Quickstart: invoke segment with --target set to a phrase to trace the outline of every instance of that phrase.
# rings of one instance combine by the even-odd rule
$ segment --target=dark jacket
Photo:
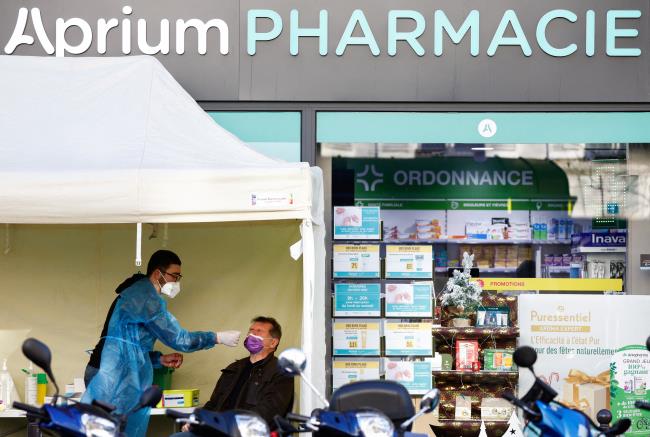
[[[268,423],[271,429],[276,428],[273,418],[277,415],[285,416],[293,408],[294,390],[294,378],[283,374],[278,370],[277,359],[274,355],[270,355],[259,365],[254,367],[248,380],[243,386],[236,403],[236,408],[256,412]],[[209,400],[203,408],[214,411],[223,411],[222,407],[235,387],[235,385],[249,358],[249,356],[233,363],[221,371],[222,373]]]

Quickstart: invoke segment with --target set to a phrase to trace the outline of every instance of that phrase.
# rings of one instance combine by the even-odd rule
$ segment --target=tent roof
[[[304,163],[287,163],[274,160],[255,151],[215,123],[182,88],[155,58],[146,56],[107,58],[68,58],[0,56],[0,222],[18,223],[163,222],[182,222],[298,218],[318,218],[313,199],[318,200],[322,177],[319,170]]]

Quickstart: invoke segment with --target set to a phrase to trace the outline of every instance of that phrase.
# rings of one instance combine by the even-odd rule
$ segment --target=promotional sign
[[[359,317],[377,317],[381,316],[381,284],[377,283],[337,283],[335,286],[335,298],[334,313],[335,317],[344,317],[348,316]]]
[[[386,364],[386,379],[398,382],[404,386],[408,390],[410,394],[424,394],[432,389],[432,367],[430,361],[388,361]]]
[[[650,296],[633,295],[597,295],[579,296],[563,295],[560,300],[557,295],[527,295],[519,295],[518,308],[518,318],[520,326],[520,344],[534,347],[538,355],[535,370],[539,376],[559,393],[557,400],[569,406],[581,409],[594,420],[599,409],[610,407],[610,363],[619,349],[629,345],[644,344],[649,332],[647,320],[650,309]],[[526,393],[533,381],[530,372],[521,370],[519,385],[520,395]],[[624,381],[617,380],[617,385],[624,385]]]
[[[604,233],[595,233],[582,233],[573,237],[572,240],[572,244],[579,247],[581,253],[587,253],[592,252],[596,253],[609,252],[625,252],[627,244],[627,233],[622,232]]]
[[[428,245],[386,245],[386,278],[390,279],[421,278],[428,279],[432,278],[433,272],[433,253],[432,246]]]
[[[363,240],[377,240],[381,239],[380,217],[380,207],[342,207],[338,206],[333,208],[334,226],[334,239]]]
[[[476,280],[484,290],[497,291],[554,291],[558,292],[563,291],[578,292],[609,291],[622,291],[623,283],[622,279],[589,279],[567,278],[477,278]]]
[[[624,418],[629,418],[632,422],[630,429],[625,435],[649,436],[650,432],[650,412],[635,408],[634,403],[638,400],[650,401],[649,391],[650,385],[650,353],[643,345],[631,345],[622,348],[615,354],[610,364],[611,398],[611,411],[614,421]]]
[[[332,365],[333,385],[333,389],[336,389],[346,384],[363,380],[377,380],[380,378],[379,365],[379,359],[373,360],[337,360],[339,359],[333,361]]]
[[[348,322],[334,322],[333,331],[333,355],[350,356],[373,356],[380,355],[380,322],[353,321]]]
[[[432,327],[432,323],[399,323],[385,322],[385,356],[433,356]]]
[[[379,245],[345,245],[335,244],[333,247],[333,278],[380,278],[380,252]]]
[[[386,317],[432,317],[432,304],[433,300],[432,291],[432,283],[426,284],[386,284],[385,291],[385,313]]]

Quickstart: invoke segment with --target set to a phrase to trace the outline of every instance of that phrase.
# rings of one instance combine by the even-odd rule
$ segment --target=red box
[[[477,340],[456,340],[456,370],[463,371],[473,371],[473,364],[479,360],[479,346]]]

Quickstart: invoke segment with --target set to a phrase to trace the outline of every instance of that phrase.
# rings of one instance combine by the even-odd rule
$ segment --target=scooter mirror
[[[440,400],[440,393],[439,389],[435,388],[425,394],[422,399],[420,405],[420,410],[426,414],[432,412],[437,406]]]
[[[159,403],[162,396],[162,392],[158,386],[151,386],[144,391],[141,396],[140,401],[140,405],[142,408],[149,407],[154,408]]]
[[[650,352],[650,337],[648,337],[646,341],[646,346],[647,350],[649,350]]]
[[[535,363],[537,359],[537,354],[535,350],[531,347],[527,346],[523,346],[516,349],[513,355],[513,360],[517,366],[531,369]]]
[[[43,369],[50,379],[54,382],[54,378],[51,369],[51,352],[47,345],[37,339],[29,338],[23,342],[22,349],[23,354],[31,361],[39,367]]]
[[[305,370],[307,362],[304,352],[299,349],[292,348],[284,351],[278,356],[278,367],[283,373],[294,376],[299,375]]]

